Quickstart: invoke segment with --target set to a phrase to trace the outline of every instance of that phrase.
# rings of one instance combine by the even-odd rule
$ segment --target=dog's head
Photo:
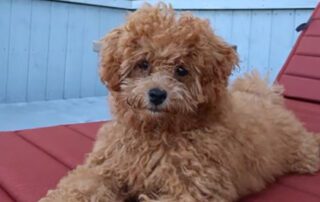
[[[125,25],[112,31],[102,41],[100,76],[102,80],[107,86],[111,94],[111,104],[116,119],[136,127],[156,127],[166,129],[172,126],[177,129],[190,127],[201,119],[209,109],[217,103],[226,90],[228,77],[239,60],[233,48],[216,36],[210,28],[208,21],[197,18],[188,13],[184,13],[179,16],[176,15],[173,9],[163,4],[160,4],[154,7],[147,5],[129,15],[128,19]]]

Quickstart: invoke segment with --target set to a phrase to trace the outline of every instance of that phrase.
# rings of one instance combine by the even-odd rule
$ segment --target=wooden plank
[[[316,132],[320,133],[320,124],[319,126],[320,120],[320,111],[319,104],[311,103],[298,100],[290,99],[285,99],[285,103],[287,108],[292,111],[294,112],[294,113],[297,117],[304,125],[309,131]]]
[[[92,45],[93,41],[98,40],[100,36],[99,29],[99,9],[94,7],[89,7],[91,8],[86,8],[85,13],[85,17],[84,21],[85,31],[83,37],[83,61],[81,75],[81,97],[95,96],[95,85],[98,78],[98,53],[92,51]]]
[[[216,16],[216,12],[214,12],[206,10],[196,10],[192,11],[193,14],[201,18],[202,19],[209,20],[211,28],[215,31],[216,31],[215,28]]]
[[[243,73],[248,71],[248,69],[249,63],[248,65],[249,57],[249,49],[250,45],[249,43],[250,39],[251,17],[251,11],[234,11],[233,14],[232,35],[232,39],[231,43],[237,46],[237,51],[239,55],[240,59],[239,68],[236,69],[232,74],[231,80],[237,77]]]
[[[41,4],[52,5],[52,13],[49,18],[51,18],[47,24],[42,26],[51,26],[50,33],[48,55],[47,59],[48,67],[44,77],[44,64],[46,52],[43,48],[46,36],[45,31],[42,35],[38,33],[39,39],[35,30],[31,29],[31,36],[28,36],[28,28],[23,37],[15,37],[13,36],[2,44],[8,43],[18,38],[24,38],[22,45],[27,42],[27,49],[19,60],[14,59],[11,52],[10,57],[6,57],[2,53],[0,63],[7,63],[9,65],[0,65],[1,68],[5,68],[3,72],[0,76],[0,102],[4,102],[5,98],[8,102],[17,101],[25,101],[26,97],[31,101],[37,100],[54,99],[61,99],[65,93],[70,95],[65,98],[74,97],[80,97],[106,94],[105,87],[101,84],[97,75],[93,76],[94,72],[89,68],[96,68],[97,61],[94,54],[90,52],[86,52],[89,38],[93,37],[93,30],[85,28],[84,37],[89,37],[83,40],[83,49],[81,49],[81,54],[76,54],[81,59],[76,61],[69,58],[66,62],[66,46],[71,47],[66,38],[67,32],[66,26],[68,19],[68,12],[63,13],[61,8],[78,7],[80,5],[51,1],[34,1],[35,4]],[[217,12],[212,10],[195,10],[198,16],[202,16],[209,17],[214,27],[218,30],[218,34],[223,36],[229,43],[234,43],[236,37],[242,38],[242,34],[240,29],[241,25],[247,26],[249,22],[245,21],[239,22],[236,12],[252,12],[250,11],[221,11]],[[93,7],[82,5],[81,8],[96,12],[99,10],[105,18],[98,23],[96,21],[89,23],[89,18],[87,21],[90,28],[101,26],[101,30],[98,39],[108,28],[108,31],[118,26],[123,22],[125,11],[117,9],[103,8]],[[245,40],[239,49],[241,56],[245,55],[240,59],[245,63],[250,61],[244,57],[251,58],[259,54],[249,54],[240,49],[245,44]],[[43,18],[39,18],[33,17],[28,26],[34,26],[38,22],[43,22],[46,17],[49,13],[44,13]],[[79,71],[65,69],[65,65],[75,67],[74,63],[81,63],[82,69]],[[18,66],[11,63],[22,64],[18,71],[10,66]],[[35,47],[39,47],[34,50],[39,50],[41,56],[36,57],[36,52],[33,51]],[[6,98],[6,91],[10,92],[10,99]],[[8,27],[1,34],[8,33],[9,29]],[[24,49],[18,48],[19,52],[23,52]],[[45,12],[34,9],[34,12]],[[309,8],[305,13],[311,13]],[[239,30],[237,35],[233,30]],[[14,2],[23,2],[27,2],[22,0]],[[2,36],[0,40],[6,40]],[[43,91],[47,93],[43,97]],[[242,29],[244,33],[248,30]],[[6,84],[7,79],[10,86]],[[6,13],[10,10],[6,8]],[[257,35],[253,31],[251,34]],[[55,15],[60,12],[61,15]],[[10,50],[14,50],[11,46]],[[5,14],[2,11],[1,15]],[[28,2],[30,7],[30,0]],[[7,20],[5,23],[9,24]],[[71,38],[74,39],[79,36]],[[259,60],[254,58],[252,60]],[[9,71],[7,75],[6,70]],[[30,38],[31,42],[27,39]],[[30,53],[29,49],[30,44]]]
[[[304,56],[294,55],[290,61],[289,60],[288,66],[285,72],[285,74],[293,75],[303,77],[307,77],[316,79],[320,79],[320,57],[316,57]]]
[[[288,57],[289,53],[292,48],[292,39],[294,35],[295,30],[293,29],[294,25],[294,15],[293,11],[279,10],[273,11],[272,22],[272,26],[270,46],[269,57],[269,77],[270,81],[273,81],[284,63],[286,58]]]
[[[3,202],[14,202],[15,200],[10,197],[7,192],[0,187],[0,201]]]
[[[251,195],[239,201],[240,202],[300,202],[304,201],[313,202],[319,202],[320,198],[312,194],[311,194],[293,189],[287,186],[282,185],[277,183],[270,185],[266,189],[259,193]]]
[[[67,174],[68,169],[64,166],[33,145],[25,141],[13,133],[0,133],[0,150],[1,148],[0,157],[1,161],[0,172],[0,178],[1,184],[16,201],[27,201],[25,202],[37,201],[46,194],[47,190],[54,188],[61,177]]]
[[[9,47],[11,23],[11,10],[12,0],[7,0],[9,1],[0,1],[0,25],[1,29],[0,34],[0,73],[1,71],[0,78],[0,103],[4,103],[6,100],[6,87],[7,83],[8,63]]]
[[[304,36],[301,41],[298,47],[297,48],[296,54],[307,55],[311,56],[315,56],[320,57],[320,37],[308,36]]]
[[[84,9],[80,6],[71,6],[70,9],[70,14],[68,24],[68,36],[66,62],[65,70],[64,87],[64,98],[68,99],[69,98],[76,98],[80,97],[81,72],[82,71],[83,49],[83,42],[84,26],[83,21],[78,19],[82,19],[84,15]]]
[[[30,142],[35,145],[43,151],[44,151],[58,161],[69,168],[72,169],[83,162],[85,158],[85,154],[91,151],[93,142],[87,137],[64,126],[57,126],[55,127],[51,127],[20,131],[17,132],[19,135]]]
[[[67,36],[67,32],[69,13],[69,5],[61,3],[54,3],[51,7],[52,12],[51,13],[51,21],[49,22],[51,26],[50,30],[50,34],[48,56],[48,63],[46,79],[47,80],[46,89],[46,99],[50,100],[53,99],[59,99],[63,98],[64,86],[65,63],[66,61]]]
[[[284,95],[291,98],[296,98],[300,99],[313,101],[318,102],[320,102],[320,94],[319,92],[320,80],[311,79],[294,76],[288,75],[284,75],[280,78],[279,83],[285,86],[285,90]]]
[[[317,0],[303,0],[305,1],[297,0],[284,0],[280,1],[274,0],[242,0],[241,3],[237,0],[219,1],[203,1],[191,0],[187,1],[175,0],[163,0],[163,2],[172,4],[174,8],[179,9],[186,9],[190,10],[195,9],[242,9],[294,9],[299,8],[303,9],[310,8],[314,8],[317,3]],[[93,5],[100,6],[117,8],[122,9],[136,9],[142,6],[146,2],[151,4],[155,4],[160,1],[154,0],[135,0],[131,1],[119,0],[114,1],[96,0],[53,0],[56,1],[74,3]]]
[[[97,133],[99,129],[105,122],[95,122],[91,123],[77,124],[68,125],[66,126],[80,133],[85,135],[93,140],[96,139]]]
[[[320,114],[318,112],[315,116],[315,113],[309,113],[305,111],[298,111],[300,112],[295,112],[295,114],[297,117],[301,122],[305,128],[309,131],[311,131],[319,133],[320,131],[319,123],[320,119],[319,118]],[[305,103],[309,103],[307,102],[302,102]],[[294,107],[291,109],[294,110]],[[317,107],[319,107],[318,105]]]
[[[30,45],[29,58],[28,80],[27,93],[27,101],[45,100],[46,96],[46,75],[47,71],[48,51],[48,47],[50,28],[50,23],[51,4],[47,2],[43,1],[32,1],[32,9],[31,30]]]
[[[280,177],[279,183],[283,184],[296,189],[300,191],[307,192],[312,194],[320,198],[320,174],[318,173],[314,175],[292,175],[281,178]]]
[[[26,101],[26,97],[28,68],[29,56],[28,57],[30,42],[30,32],[31,10],[31,6],[30,2],[22,0],[18,0],[13,2],[12,7],[12,18],[10,23],[12,24],[11,29],[10,39],[9,44],[10,42],[9,56],[8,67],[7,90],[7,102],[19,102]]]
[[[98,0],[52,0],[55,1],[61,2],[74,3],[83,4],[99,6],[110,7],[122,9],[132,9],[131,2],[127,0],[116,0],[112,1]]]
[[[313,17],[316,19],[320,19],[320,8],[318,5],[317,10],[316,12],[315,10],[315,13]],[[318,4],[319,6],[319,3]]]
[[[320,38],[320,19],[315,19],[317,20],[312,20],[306,31],[306,35],[309,36],[319,36]]]
[[[226,42],[231,43],[232,39],[232,28],[233,22],[232,24],[233,16],[233,12],[231,11],[216,11],[215,14],[215,21],[213,27],[216,32],[216,34],[223,38]]]
[[[252,11],[252,19],[250,32],[250,36],[249,59],[249,63],[248,70],[256,69],[263,75],[267,75],[269,72],[269,67],[270,47],[271,25],[272,11]]]
[[[240,0],[216,1],[206,1],[190,0],[186,1],[176,0],[163,0],[163,2],[172,4],[173,8],[178,9],[186,9],[191,10],[195,9],[197,10],[201,9],[205,10],[212,9],[216,10],[241,9],[241,10],[245,9],[306,9],[315,8],[319,0],[280,0],[282,1],[276,0],[244,0],[238,1]],[[132,9],[136,9],[142,6],[145,0],[132,1]],[[158,3],[158,0],[147,0],[148,3],[154,4]]]

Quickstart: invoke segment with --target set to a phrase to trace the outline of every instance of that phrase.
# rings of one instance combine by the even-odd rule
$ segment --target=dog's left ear
[[[122,31],[123,30],[119,28],[114,30],[101,40],[100,61],[100,70],[99,70],[101,81],[105,84],[106,84],[109,89],[110,90],[115,91],[119,91],[120,89],[120,76],[119,71],[122,59],[122,54],[120,50],[119,52],[119,41]]]
[[[239,60],[238,55],[235,48],[232,46],[228,44],[221,39],[217,37],[215,37],[214,48],[215,50],[213,54],[214,54],[214,58],[216,58],[216,66],[212,68],[217,69],[214,71],[219,71],[218,73],[224,80],[228,80],[228,78],[231,74],[234,69],[234,68],[238,66]]]
[[[205,68],[203,68],[202,75],[202,82],[207,83],[213,81],[222,83],[227,84],[228,78],[235,67],[238,66],[239,59],[236,51],[233,47],[225,42],[222,38],[218,37],[210,27],[210,24],[208,20],[203,20],[187,13],[182,15],[179,22],[184,29],[189,28],[189,34],[185,36],[195,36],[190,38],[185,37],[185,44],[191,44],[191,47],[196,45],[198,53],[198,64],[202,64]],[[197,54],[195,51],[193,54]]]

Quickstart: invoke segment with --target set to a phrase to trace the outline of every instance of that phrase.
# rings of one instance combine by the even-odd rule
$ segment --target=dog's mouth
[[[149,107],[148,110],[153,113],[160,113],[164,111],[160,108],[158,107]]]

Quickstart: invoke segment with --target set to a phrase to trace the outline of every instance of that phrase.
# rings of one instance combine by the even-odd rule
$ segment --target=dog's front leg
[[[64,177],[58,184],[57,189],[48,191],[47,196],[41,199],[40,202],[87,202],[91,201],[108,202],[124,202],[119,197],[116,190],[112,190],[110,186],[111,183],[108,183],[107,180],[100,176],[95,168],[83,166],[78,166],[75,170],[71,171],[68,176]]]

